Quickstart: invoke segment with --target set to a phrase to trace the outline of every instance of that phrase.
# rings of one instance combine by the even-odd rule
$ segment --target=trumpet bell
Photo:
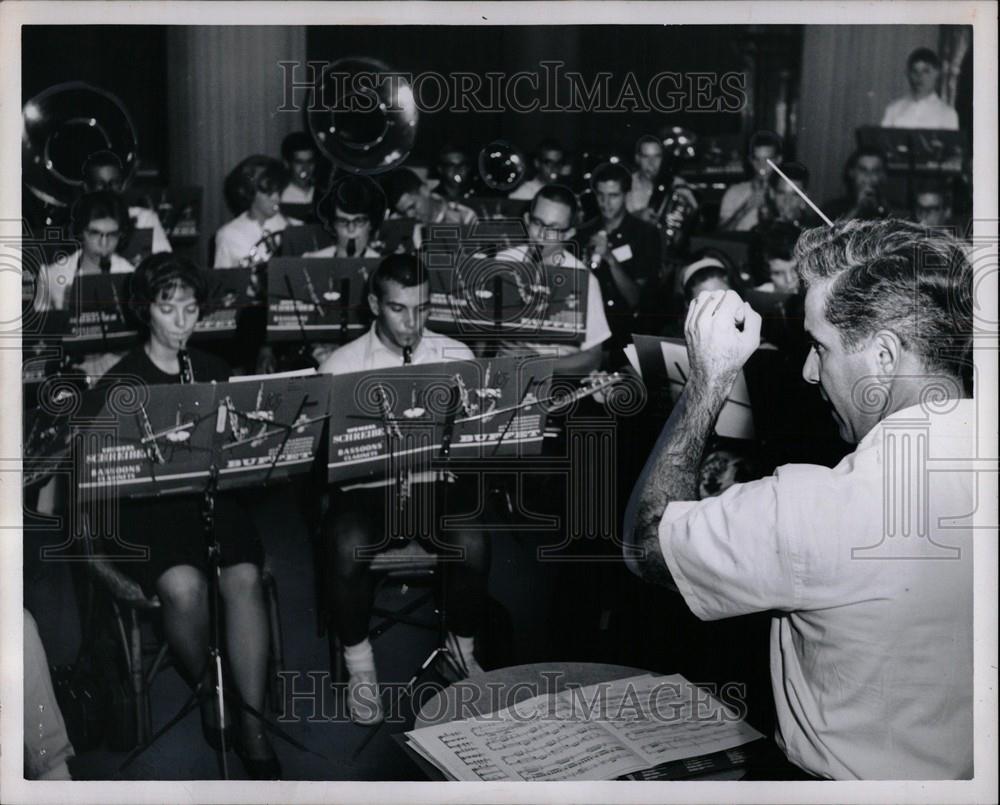
[[[128,182],[135,170],[137,158],[137,141],[134,126],[122,102],[111,93],[83,82],[68,82],[50,87],[28,101],[22,108],[22,169],[24,184],[34,197],[45,206],[65,209],[69,207],[83,184],[82,167],[87,158],[96,151],[107,150],[116,154],[122,163],[124,184]]]
[[[317,81],[315,102],[308,115],[308,125],[319,150],[339,167],[349,173],[373,175],[388,171],[400,165],[409,155],[416,138],[418,113],[411,86],[404,75],[392,71],[382,62],[366,58],[348,58],[337,61],[323,70]]]
[[[508,191],[520,184],[526,174],[527,164],[525,156],[515,146],[504,140],[497,140],[485,146],[480,152],[478,158],[478,165],[480,174],[483,181],[489,188],[499,191]]]

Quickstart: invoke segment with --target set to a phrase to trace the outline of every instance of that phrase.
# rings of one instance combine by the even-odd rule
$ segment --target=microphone
[[[350,238],[347,243],[345,249],[347,257],[350,258],[354,256],[356,252],[356,238]]]
[[[403,348],[403,361],[404,365],[408,365],[412,363],[412,347],[409,345],[404,345]]]
[[[103,273],[109,273],[111,268],[111,260],[110,256],[102,256],[99,260],[99,267]]]

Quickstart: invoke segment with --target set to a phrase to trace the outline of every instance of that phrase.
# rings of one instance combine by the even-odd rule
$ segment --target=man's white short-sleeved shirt
[[[673,579],[692,612],[707,620],[774,610],[771,631],[771,674],[779,725],[777,740],[791,760],[816,775],[838,779],[957,779],[972,774],[972,517],[976,504],[975,475],[964,467],[974,455],[974,401],[960,400],[947,413],[931,413],[916,405],[882,420],[836,468],[788,464],[770,477],[732,487],[720,496],[696,502],[671,502],[658,528],[661,549]]]

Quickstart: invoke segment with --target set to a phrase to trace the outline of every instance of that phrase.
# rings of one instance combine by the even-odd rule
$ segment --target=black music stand
[[[219,594],[221,550],[215,531],[215,495],[220,486],[222,455],[235,435],[256,449],[264,447],[267,461],[250,463],[265,468],[269,480],[294,432],[312,428],[314,449],[326,414],[315,418],[302,418],[309,401],[309,388],[286,396],[298,399],[297,414],[289,423],[279,422],[276,416],[262,417],[260,410],[248,412],[237,410],[226,385],[210,384],[165,385],[134,404],[134,425],[124,430],[146,458],[128,457],[126,472],[119,473],[116,466],[123,463],[115,445],[102,444],[95,455],[84,456],[84,467],[93,467],[87,475],[81,474],[80,486],[119,488],[107,478],[122,479],[134,486],[131,495],[154,495],[192,490],[201,482],[203,532],[208,566],[210,628],[208,649],[211,684],[204,678],[199,681],[185,705],[144,743],[130,752],[118,769],[124,770],[209,696],[217,696],[220,718],[220,764],[224,779],[229,779],[225,726],[225,701],[231,701],[238,709],[259,719],[263,728],[297,748],[326,759],[266,720],[263,714],[245,702],[239,692],[226,684],[223,670]],[[267,432],[243,436],[235,421],[264,422]],[[290,472],[307,470],[310,462],[289,462],[284,469]],[[228,477],[228,486],[241,485],[239,473]],[[277,449],[272,451],[266,444],[281,435]],[[323,378],[316,378],[317,388],[328,389]],[[157,472],[156,466],[170,466],[171,472]],[[171,480],[159,481],[161,475]]]
[[[495,258],[457,255],[450,265],[428,261],[427,270],[431,293],[431,310],[429,322],[438,331],[458,334],[467,338],[505,339],[580,344],[585,340],[590,278],[586,271],[578,268],[521,261],[499,260]]]
[[[362,258],[334,258],[278,257],[268,263],[268,302],[267,333],[270,341],[299,341],[301,349],[306,350],[312,342],[346,342],[368,327],[367,280],[378,265],[378,259]]]
[[[123,345],[128,345],[139,333],[125,312],[129,293],[130,273],[108,273],[77,276],[67,294],[69,311],[68,322],[68,333],[63,336],[63,344],[66,348],[84,352],[111,351]]]
[[[389,369],[333,376],[330,398],[338,400],[337,409],[331,410],[328,473],[329,482],[340,482],[383,474],[396,478],[397,490],[403,491],[403,473],[413,470],[411,465],[403,466],[404,456],[426,467],[447,471],[453,458],[474,460],[499,454],[523,455],[541,452],[546,409],[539,398],[545,395],[552,372],[552,359],[519,359],[514,357],[393,367]],[[410,689],[439,657],[458,679],[467,675],[464,668],[447,645],[445,562],[441,563],[437,644],[415,669],[407,685]],[[377,732],[372,729],[353,754],[361,754]],[[443,497],[447,511],[448,490],[446,483]]]

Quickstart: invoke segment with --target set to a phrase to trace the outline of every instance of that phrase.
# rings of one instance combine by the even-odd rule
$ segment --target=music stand
[[[68,332],[62,339],[65,348],[85,352],[112,351],[137,338],[138,331],[126,314],[126,306],[129,295],[130,273],[84,274],[76,278],[68,292],[69,300]]]
[[[553,367],[552,359],[511,357],[404,366],[333,376],[331,388],[331,408],[328,459],[328,480],[333,483],[375,476],[396,478],[397,494],[408,497],[404,484],[415,466],[449,473],[454,458],[474,461],[497,454],[522,456],[541,453],[546,410],[545,399]],[[415,669],[407,685],[410,689],[439,657],[459,679],[467,673],[447,645],[445,563],[441,565],[437,644]],[[372,729],[353,755],[362,753],[377,732]],[[443,495],[444,507],[448,511],[448,490],[446,482]],[[389,536],[373,553],[389,545]]]
[[[209,289],[208,300],[191,336],[192,343],[235,337],[242,312],[253,305],[252,293],[257,293],[252,287],[251,275],[254,269],[246,268],[232,268],[207,272]]]
[[[476,257],[459,257],[450,265],[427,264],[431,295],[430,324],[438,331],[459,334],[467,338],[500,337],[511,340],[548,341],[555,343],[581,344],[585,338],[589,291],[589,273],[578,268]]]
[[[345,343],[368,326],[367,280],[377,267],[379,260],[366,258],[329,258],[281,257],[272,259],[268,265],[268,307],[267,334],[270,341],[299,340],[304,350],[314,341]]]
[[[280,395],[286,407],[273,406],[283,411],[294,408],[298,414],[289,422],[280,422],[272,409],[270,417],[262,416],[261,402],[255,411],[240,411],[233,402],[232,384],[202,383],[145,387],[126,403],[128,413],[121,418],[122,431],[113,445],[104,440],[83,439],[79,488],[103,488],[117,493],[122,486],[129,486],[129,496],[160,495],[201,489],[202,518],[208,569],[210,629],[208,653],[212,687],[205,678],[200,680],[186,703],[144,744],[133,749],[118,768],[121,772],[209,696],[217,696],[220,718],[220,763],[224,779],[229,777],[225,732],[225,700],[258,719],[262,727],[298,749],[323,757],[266,720],[263,714],[245,702],[239,692],[226,684],[223,669],[219,593],[221,550],[215,531],[215,496],[222,478],[220,468],[227,448],[240,434],[241,422],[263,422],[270,433],[255,433],[245,440],[252,449],[263,449],[265,458],[238,456],[236,471],[246,465],[266,471],[265,482],[271,478],[275,467],[282,463],[282,476],[307,471],[315,454],[325,416],[301,418],[309,407],[326,407],[327,379],[314,377],[314,383],[294,383],[285,390],[277,379],[271,389],[272,398]],[[312,454],[308,459],[282,460],[293,433],[309,430],[309,446],[300,441],[296,449]],[[224,489],[252,483],[260,474],[233,472],[225,477]],[[104,407],[95,424],[120,421]],[[273,446],[275,431],[283,437],[277,447]],[[121,450],[122,440],[133,445],[133,450]],[[223,470],[233,470],[233,460],[229,460]],[[109,398],[114,392],[113,384],[107,391]]]
[[[310,252],[318,251],[333,244],[334,240],[324,227],[317,223],[311,223],[298,226],[287,226],[283,233],[281,256],[286,257],[298,257]]]

